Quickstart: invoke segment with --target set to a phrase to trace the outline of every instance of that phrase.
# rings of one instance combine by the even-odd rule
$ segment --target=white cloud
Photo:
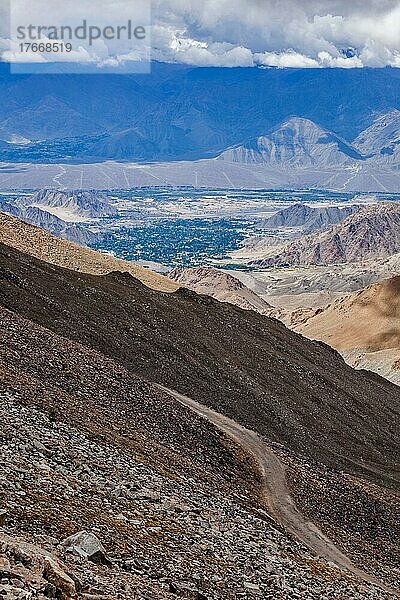
[[[253,66],[307,68],[341,67],[346,68],[400,66],[400,0],[290,0],[153,0],[152,23],[152,56],[158,60],[204,66]],[[29,11],[34,15],[34,3],[43,2],[52,20],[57,21],[57,7],[68,6],[68,11],[77,19],[83,19],[104,25],[113,14],[113,20],[123,22],[133,15],[145,18],[146,0],[99,0],[95,3],[90,0],[71,0],[67,3],[49,3],[45,0],[13,0],[13,6],[24,5],[29,6],[26,18],[30,18]],[[116,65],[132,58],[131,47],[119,48],[106,58],[100,55],[100,59]],[[350,48],[354,48],[355,52],[345,52]],[[99,3],[106,8],[100,10]]]
[[[318,68],[319,64],[317,60],[296,52],[289,50],[290,51],[280,53],[268,52],[261,54],[256,54],[254,58],[259,65],[283,68]]]
[[[306,0],[201,0],[156,0],[153,12],[154,31],[158,58],[169,61],[179,61],[194,64],[218,64],[225,66],[231,62],[237,66],[248,63],[280,67],[327,67],[398,66],[400,49],[400,0]],[[168,43],[168,32],[172,32],[180,39],[181,50]],[[347,48],[356,48],[357,56],[345,56]],[[231,49],[224,52],[217,51],[220,45],[228,45]]]

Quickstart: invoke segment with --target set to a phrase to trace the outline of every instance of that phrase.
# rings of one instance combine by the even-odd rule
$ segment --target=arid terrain
[[[348,362],[358,368],[369,368],[388,378],[395,383],[400,384],[400,277],[394,277],[375,284],[361,291],[339,299],[322,310],[306,314],[303,319],[299,314],[299,321],[293,329],[312,339],[320,339],[341,352]]]
[[[77,246],[6,216],[0,223],[0,378],[2,451],[0,507],[0,567],[6,598],[139,598],[247,599],[394,598],[398,587],[398,463],[400,394],[397,386],[366,371],[354,371],[331,347],[298,335],[254,308],[269,306],[234,279],[211,269],[190,274],[207,277],[202,292],[211,293],[215,281],[220,282],[224,302],[178,287],[182,285],[134,265]]]
[[[110,255],[99,253],[80,245],[59,238],[38,227],[26,223],[17,218],[0,212],[0,242],[9,245],[53,264],[79,271],[96,274],[102,274],[117,270],[131,273],[135,277],[150,287],[164,291],[175,291],[178,287],[165,277],[131,262],[121,260]]]

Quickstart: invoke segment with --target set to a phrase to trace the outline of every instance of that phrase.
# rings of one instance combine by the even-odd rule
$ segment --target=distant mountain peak
[[[57,214],[57,211],[62,211],[61,219],[67,213],[69,220],[73,221],[82,218],[95,218],[115,214],[115,211],[106,197],[100,193],[92,190],[77,190],[67,191],[51,189],[45,189],[37,192],[31,196],[24,198],[19,202],[25,206],[32,206],[47,207],[53,209]]]
[[[314,166],[319,167],[351,164],[356,160],[362,160],[363,156],[353,147],[334,133],[321,127],[321,126],[307,118],[293,116],[271,129],[268,133],[241,145],[228,149],[220,155],[218,159],[240,163],[254,163],[276,165],[286,165],[295,167],[302,166]]]

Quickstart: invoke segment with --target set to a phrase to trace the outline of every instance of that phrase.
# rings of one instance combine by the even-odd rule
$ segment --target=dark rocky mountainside
[[[289,331],[278,321],[184,290],[171,294],[158,293],[147,288],[128,274],[116,273],[100,277],[74,272],[47,264],[1,244],[0,262],[1,272],[0,305],[61,335],[99,351],[133,372],[185,394],[224,413],[251,428],[306,455],[313,456],[331,466],[366,475],[373,480],[399,487],[396,457],[399,440],[398,424],[400,396],[399,388],[368,372],[357,372],[347,366],[338,354],[323,344],[307,340]]]
[[[168,276],[171,280],[176,281],[179,285],[192,290],[200,294],[205,294],[213,297],[221,302],[229,302],[247,310],[254,310],[262,314],[271,315],[274,311],[273,307],[246,286],[236,278],[224,271],[208,266],[198,266],[200,267],[182,268],[176,268],[169,272]]]
[[[99,276],[60,268],[0,243],[0,437],[3,443],[0,470],[0,569],[7,598],[48,598],[161,600],[165,599],[230,600],[254,598],[293,600],[295,596],[318,600],[322,597],[381,600],[394,597],[367,580],[363,582],[314,556],[269,516],[255,455],[149,381],[162,383],[215,408],[265,435],[268,447],[286,467],[292,495],[307,518],[318,525],[356,565],[395,589],[397,556],[397,466],[399,388],[371,374],[354,372],[327,346],[301,338],[273,319],[183,289],[173,294],[151,290],[129,274],[120,272]],[[68,547],[67,535],[94,543],[96,560]],[[353,475],[357,473],[394,488],[394,493]]]
[[[230,600],[254,598],[293,600],[294,594],[317,600],[323,595],[342,598],[381,600],[393,597],[319,560],[277,526],[264,511],[257,497],[259,478],[252,461],[230,439],[170,397],[134,375],[119,364],[82,345],[59,336],[3,308],[0,312],[0,436],[2,440],[2,460],[0,466],[0,589],[10,598],[47,600],[56,597],[80,600],[158,600],[165,599]],[[65,537],[86,531],[104,545],[96,561],[66,547]],[[383,502],[373,504],[375,522],[380,526],[382,545],[391,544],[384,531],[395,532],[396,522]]]

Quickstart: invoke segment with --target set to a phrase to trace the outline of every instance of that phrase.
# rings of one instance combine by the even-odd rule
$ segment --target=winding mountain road
[[[269,514],[289,532],[305,545],[314,555],[333,563],[341,569],[347,570],[360,579],[373,584],[398,597],[397,593],[387,587],[381,582],[355,566],[349,558],[339,550],[332,541],[328,538],[298,510],[290,494],[286,479],[285,466],[262,438],[256,433],[240,425],[233,420],[179,393],[157,384],[157,387],[213,424],[232,439],[256,460],[262,475],[262,496]]]

